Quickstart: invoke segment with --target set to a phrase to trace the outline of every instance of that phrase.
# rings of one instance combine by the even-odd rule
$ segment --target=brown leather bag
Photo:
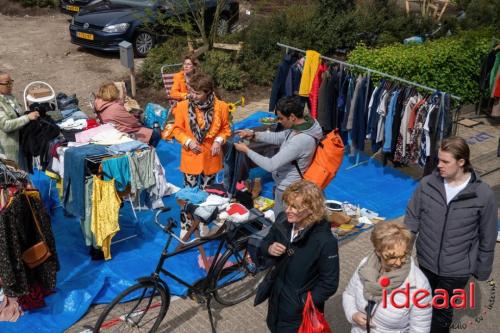
[[[47,244],[36,215],[32,207],[28,196],[26,196],[27,201],[30,207],[35,224],[38,232],[42,240],[24,251],[22,255],[22,259],[29,268],[34,268],[38,266],[44,262],[52,255]]]

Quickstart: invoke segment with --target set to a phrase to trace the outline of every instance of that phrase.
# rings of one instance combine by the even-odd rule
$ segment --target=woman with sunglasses
[[[35,120],[39,118],[39,113],[36,111],[25,115],[20,104],[12,94],[13,81],[8,73],[0,72],[0,155],[4,155],[8,159],[12,160],[19,164],[19,130],[31,121]]]
[[[284,212],[280,213],[261,245],[259,250],[261,254],[275,259],[276,278],[272,287],[268,304],[267,325],[272,333],[297,333],[302,321],[302,312],[304,308],[308,292],[311,292],[312,299],[317,309],[323,313],[326,300],[334,294],[338,288],[339,274],[338,244],[330,229],[330,225],[326,220],[325,200],[321,190],[317,185],[305,180],[300,180],[291,184],[283,193]]]
[[[418,304],[430,304],[432,296],[430,285],[426,277],[414,262],[410,255],[411,250],[411,232],[401,224],[394,222],[384,222],[376,225],[371,235],[371,240],[375,250],[367,257],[363,259],[355,272],[343,294],[343,306],[347,319],[352,325],[351,333],[361,333],[365,332],[378,333],[415,332],[421,333],[430,332],[432,312],[432,306],[423,307],[415,306],[413,296],[415,292],[419,291],[419,299]],[[409,284],[409,294],[408,301],[406,305],[406,296],[402,293],[396,294],[392,302],[391,291],[397,288],[405,288]]]

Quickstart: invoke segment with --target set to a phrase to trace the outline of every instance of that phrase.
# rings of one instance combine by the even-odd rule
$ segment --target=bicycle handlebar
[[[200,238],[196,238],[192,240],[188,241],[184,241],[175,234],[176,233],[171,230],[175,227],[177,227],[177,223],[176,222],[173,218],[169,218],[166,225],[161,224],[159,221],[159,215],[166,212],[170,211],[170,207],[161,207],[155,215],[154,222],[165,232],[176,239],[179,242],[184,245],[189,245],[195,242],[200,240]]]

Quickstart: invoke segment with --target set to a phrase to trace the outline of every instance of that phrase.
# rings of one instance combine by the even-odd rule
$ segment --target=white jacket
[[[412,295],[418,289],[424,289],[429,292],[429,296],[419,301],[419,304],[430,303],[432,298],[432,292],[428,280],[421,270],[414,263],[412,258],[410,272],[407,278],[400,288],[404,287],[406,282],[410,282],[410,293],[409,308],[403,308],[399,309],[394,307],[390,304],[390,295],[387,295],[387,307],[383,308],[382,304],[376,304],[372,320],[375,327],[371,329],[371,333],[400,333],[404,332],[419,333],[428,333],[430,330],[432,314],[432,306],[422,309],[415,307],[412,301]],[[363,294],[363,286],[358,273],[360,267],[368,258],[364,258],[356,270],[342,296],[343,306],[347,319],[352,325],[351,333],[361,333],[366,332],[366,328],[359,326],[353,322],[352,317],[356,312],[360,312],[365,313],[365,309],[367,302]],[[397,304],[403,304],[405,300],[405,296],[397,293],[395,300]]]

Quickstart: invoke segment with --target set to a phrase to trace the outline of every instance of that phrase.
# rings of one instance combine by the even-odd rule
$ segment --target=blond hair
[[[402,244],[406,246],[408,251],[410,246],[412,236],[410,231],[402,224],[397,222],[384,222],[376,225],[371,235],[371,240],[374,247],[376,251],[380,253],[387,249],[391,249],[397,244]]]
[[[120,94],[118,89],[115,85],[114,83],[106,83],[108,84],[104,84],[100,87],[96,97],[101,99],[104,101],[114,101],[118,99],[119,99]]]
[[[291,206],[300,210],[307,210],[311,213],[302,221],[302,226],[305,227],[321,221],[326,217],[325,199],[321,189],[314,183],[304,180],[300,180],[291,184],[283,193],[283,201],[287,206]]]

